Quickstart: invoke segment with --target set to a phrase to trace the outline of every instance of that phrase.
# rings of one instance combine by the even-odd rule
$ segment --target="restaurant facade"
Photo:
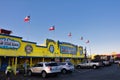
[[[26,41],[22,39],[22,37],[15,36],[6,34],[0,34],[0,70],[3,70],[4,71],[9,64],[11,64],[14,71],[16,74],[16,70],[19,68],[22,68],[22,64],[23,66],[24,62],[26,62],[30,65],[28,66],[33,66],[35,63],[40,62],[45,62],[54,61],[58,62],[69,61],[73,63],[75,65],[81,62],[84,58],[83,48],[82,46],[78,46],[71,43],[63,42],[59,41],[55,41],[51,39],[46,39],[44,45],[44,46],[39,45],[38,46],[36,42]]]

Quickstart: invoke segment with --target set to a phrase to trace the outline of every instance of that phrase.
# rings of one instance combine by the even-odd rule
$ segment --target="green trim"
[[[22,40],[22,42],[33,43],[31,44],[36,44],[36,42],[34,42]]]
[[[38,47],[47,48],[47,46],[43,46],[37,45],[35,46]]]

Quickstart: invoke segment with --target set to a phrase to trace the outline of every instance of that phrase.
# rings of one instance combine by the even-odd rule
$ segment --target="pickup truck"
[[[101,65],[102,67],[102,63],[100,62],[87,61],[86,62],[82,62],[75,67],[80,68],[91,68],[95,69],[100,67]]]

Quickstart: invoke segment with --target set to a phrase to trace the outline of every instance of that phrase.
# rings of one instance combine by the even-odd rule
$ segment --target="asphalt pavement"
[[[39,75],[28,76],[24,76],[23,74],[12,75],[11,78],[11,80],[119,80],[120,74],[120,67],[119,67],[115,64],[111,65],[113,66],[103,67],[99,69],[75,69],[75,72],[67,74],[60,74],[57,76],[50,76],[46,78],[43,78]],[[6,80],[6,77],[4,72],[0,71],[0,80]]]

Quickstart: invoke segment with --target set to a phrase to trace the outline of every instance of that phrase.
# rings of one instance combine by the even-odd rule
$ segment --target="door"
[[[9,58],[7,57],[2,57],[1,60],[1,65],[0,70],[5,71],[7,66],[8,66]]]

